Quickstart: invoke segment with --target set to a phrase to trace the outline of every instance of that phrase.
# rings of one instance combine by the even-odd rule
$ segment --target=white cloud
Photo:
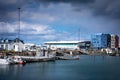
[[[11,24],[13,23],[9,24],[11,23],[0,22],[0,26],[1,28],[0,29],[0,33],[4,33],[9,32],[7,33],[12,33],[16,32],[17,26],[16,24]]]
[[[32,24],[24,22],[21,22],[20,29],[20,33],[22,36],[20,37],[28,41],[34,40],[33,41],[43,40],[41,41],[52,40],[59,40],[68,39],[68,36],[70,33],[62,31],[63,32],[59,32],[54,29],[50,26],[48,25],[36,24]],[[18,25],[19,27],[18,22],[10,23],[0,22],[0,27],[3,27],[1,28],[0,29],[0,33],[6,34],[7,35],[12,33],[17,35],[18,31]],[[8,35],[7,37],[9,37]],[[69,38],[70,40],[70,37]]]
[[[54,33],[55,30],[53,29],[48,25],[34,24],[27,23],[23,22],[19,23],[21,24],[20,27],[21,34],[48,34]],[[16,31],[17,31],[19,27],[18,22],[11,23],[5,22],[0,22],[0,28],[1,26],[0,31],[0,33],[7,33],[5,32],[10,33],[16,33]],[[26,32],[27,32],[28,33],[26,33]]]
[[[48,13],[41,13],[41,11],[37,10],[39,11],[33,12],[35,11],[31,12],[33,11],[29,12],[30,11],[24,11],[21,13],[21,17],[24,19],[32,21],[34,20],[35,23],[35,21],[39,22],[37,21],[41,22],[45,22],[48,23],[52,22],[56,20],[56,17],[52,15],[51,15]]]
[[[27,23],[21,22],[21,31],[24,31],[20,33],[26,34],[50,34],[54,33],[55,30],[53,29],[48,25],[34,24]],[[27,30],[27,33],[26,32]]]

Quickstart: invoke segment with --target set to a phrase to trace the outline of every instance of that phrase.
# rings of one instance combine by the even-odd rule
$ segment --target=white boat
[[[15,56],[12,58],[15,64],[25,64],[26,62],[25,60],[24,62],[20,56]]]
[[[8,60],[6,59],[0,59],[0,64],[10,64]]]
[[[12,59],[8,58],[0,58],[0,64],[14,64],[14,61]]]

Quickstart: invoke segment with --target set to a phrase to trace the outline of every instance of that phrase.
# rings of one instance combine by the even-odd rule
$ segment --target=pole
[[[78,30],[78,41],[80,41],[80,27]]]
[[[20,9],[22,8],[18,8],[19,14],[19,21],[18,19],[19,23],[18,32],[18,38],[20,38]]]
[[[19,16],[18,14],[19,18],[18,23],[19,24],[18,29],[18,51],[20,51],[20,47],[19,43],[20,39],[20,9],[22,8],[18,8],[19,13],[18,11]]]

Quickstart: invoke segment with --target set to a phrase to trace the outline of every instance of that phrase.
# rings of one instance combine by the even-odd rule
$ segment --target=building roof
[[[45,42],[45,44],[49,44],[62,43],[78,43],[83,41],[48,41],[50,42]]]
[[[8,44],[14,42],[19,42],[19,41],[23,43],[23,44],[25,43],[21,40],[17,38],[13,40],[12,40],[5,38],[7,39],[0,39],[0,44]]]
[[[23,45],[30,46],[34,46],[36,44],[30,43],[26,43]]]
[[[0,44],[4,44],[3,43],[7,44],[12,42],[12,40],[5,38],[7,39],[0,39]]]
[[[12,41],[17,42],[22,42],[24,44],[23,40],[18,39],[20,38],[16,38]]]

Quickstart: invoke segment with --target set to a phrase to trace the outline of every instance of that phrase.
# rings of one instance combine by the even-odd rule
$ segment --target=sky
[[[13,39],[17,37],[18,37],[19,23],[19,12],[18,8],[22,8],[20,10],[20,39],[27,43],[29,42],[30,43],[40,44],[44,42],[50,41],[73,40],[90,40],[90,38],[91,34],[98,33],[102,33],[117,34],[120,38],[120,0],[10,0],[4,1],[6,0],[0,0],[0,38],[4,38]]]

